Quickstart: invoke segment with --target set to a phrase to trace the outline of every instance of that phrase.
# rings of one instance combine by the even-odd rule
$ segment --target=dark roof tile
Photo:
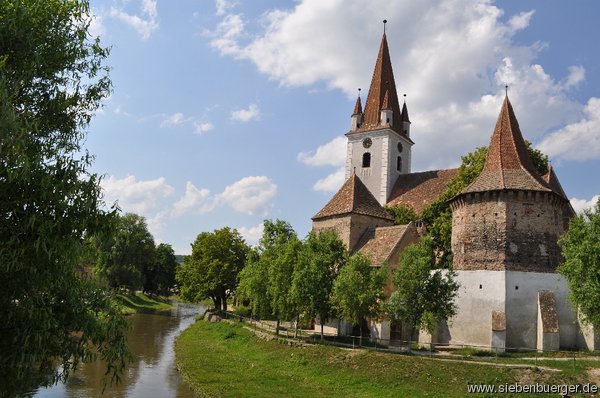
[[[502,106],[491,140],[484,168],[480,175],[465,189],[461,193],[481,192],[493,190],[504,190],[508,189],[551,192],[551,190],[547,183],[539,176],[528,153],[519,125],[508,97],[506,97]]]
[[[393,189],[387,204],[388,207],[399,205],[405,205],[410,207],[417,213],[421,213],[424,208],[441,196],[448,186],[451,181],[458,173],[458,169],[448,169],[444,170],[436,170],[405,174],[400,175]]]
[[[368,256],[371,261],[372,265],[379,266],[383,265],[387,261],[388,261],[392,254],[411,224],[406,225],[400,225],[385,227],[381,227],[368,231],[359,244],[360,249],[358,251]]]
[[[312,219],[315,220],[332,216],[349,214],[351,213],[365,215],[390,220],[394,218],[382,207],[364,184],[356,174],[353,174],[333,197],[325,206],[322,210],[317,213]]]

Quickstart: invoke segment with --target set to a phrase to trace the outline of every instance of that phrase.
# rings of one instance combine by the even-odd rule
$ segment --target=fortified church
[[[507,95],[503,103],[493,132],[484,169],[475,180],[449,203],[452,210],[452,239],[453,265],[460,286],[457,301],[458,311],[456,317],[441,322],[433,336],[419,335],[421,340],[440,344],[481,346],[501,350],[512,348],[555,350],[564,347],[600,348],[600,339],[590,330],[580,325],[567,297],[568,287],[563,277],[555,272],[562,259],[557,242],[574,213],[556,175],[551,168],[542,177],[537,173],[530,158],[513,109]],[[408,245],[417,242],[426,227],[417,222],[406,225],[396,225],[384,206],[407,205],[418,214],[444,192],[459,169],[434,170],[412,173],[411,168],[413,137],[406,102],[400,108],[386,36],[384,31],[364,109],[359,94],[351,119],[351,130],[347,132],[346,181],[329,202],[312,218],[314,231],[334,229],[351,252],[361,252],[367,255],[376,267],[386,264],[392,269],[398,266],[400,254]],[[401,326],[384,321],[371,324],[371,336],[380,339],[406,339]],[[350,331],[339,322],[328,325],[341,335]],[[393,287],[389,282],[386,288],[388,295]]]

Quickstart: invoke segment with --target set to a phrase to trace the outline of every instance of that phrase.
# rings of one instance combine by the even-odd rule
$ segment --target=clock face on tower
[[[363,141],[363,146],[364,148],[368,148],[371,147],[372,143],[372,142],[371,138],[365,138]]]

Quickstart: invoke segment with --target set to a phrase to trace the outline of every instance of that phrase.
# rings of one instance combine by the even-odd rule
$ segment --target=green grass
[[[122,308],[122,312],[125,314],[142,313],[152,313],[169,312],[173,308],[168,300],[160,297],[151,297],[138,292],[134,294],[116,294],[116,300]]]
[[[585,382],[582,376],[564,372],[549,372],[533,369],[517,369],[456,362],[419,356],[396,355],[364,350],[346,350],[330,346],[314,345],[303,347],[291,346],[275,341],[262,340],[237,324],[198,321],[179,336],[176,342],[177,363],[182,376],[200,396],[223,397],[327,397],[335,396],[352,397],[462,397],[467,395],[466,384],[542,383],[551,384]],[[569,364],[560,364],[566,368]]]

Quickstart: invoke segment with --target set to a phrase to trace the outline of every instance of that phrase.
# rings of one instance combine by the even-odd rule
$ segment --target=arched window
[[[369,152],[365,152],[363,155],[362,160],[362,167],[365,168],[369,168],[371,163],[371,155]]]
[[[397,159],[397,171],[400,172],[402,171],[402,160],[401,156],[398,156]]]

